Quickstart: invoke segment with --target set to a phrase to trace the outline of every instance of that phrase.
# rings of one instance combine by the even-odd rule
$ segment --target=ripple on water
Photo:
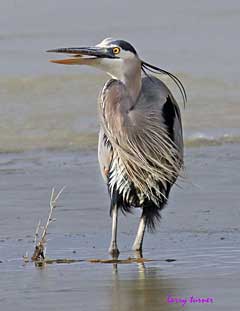
[[[177,248],[172,251],[166,253],[163,255],[170,258],[174,258],[177,260],[171,264],[158,260],[147,265],[150,266],[158,266],[161,270],[161,276],[162,274],[166,277],[184,277],[188,278],[206,276],[218,276],[232,274],[236,272],[236,271],[240,271],[239,266],[240,261],[239,256],[240,250],[233,247],[217,247],[203,248],[191,248],[185,249]]]

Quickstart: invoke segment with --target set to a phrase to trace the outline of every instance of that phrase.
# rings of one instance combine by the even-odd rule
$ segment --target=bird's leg
[[[140,219],[140,220],[136,237],[132,248],[133,250],[139,252],[141,256],[142,254],[142,247],[143,241],[146,225],[146,217],[142,215]]]
[[[109,249],[109,253],[115,258],[117,258],[119,254],[119,251],[117,245],[117,228],[118,212],[118,208],[116,204],[113,206],[112,213],[112,237]]]
[[[145,266],[144,262],[141,262],[141,259],[143,259],[142,249],[140,250],[135,250],[134,253],[136,259],[139,259],[140,262],[138,263],[139,271],[140,273],[145,272]]]

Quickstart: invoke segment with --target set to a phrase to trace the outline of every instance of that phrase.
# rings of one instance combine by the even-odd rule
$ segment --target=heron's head
[[[73,57],[64,59],[56,60],[50,60],[50,62],[61,64],[70,65],[86,65],[95,67],[100,69],[106,72],[110,75],[115,78],[120,79],[124,76],[131,75],[137,72],[135,71],[141,72],[141,62],[135,49],[131,44],[123,40],[115,40],[111,38],[107,38],[95,46],[91,47],[86,47],[60,48],[47,51],[50,52],[70,54]]]
[[[104,71],[114,78],[124,81],[141,81],[141,69],[147,77],[149,72],[156,74],[162,74],[166,75],[172,79],[179,89],[182,95],[184,103],[187,101],[186,93],[183,85],[177,77],[171,73],[158,67],[152,65],[140,59],[134,47],[129,43],[123,40],[116,40],[111,38],[107,38],[95,46],[91,47],[83,47],[61,48],[49,50],[46,52],[62,53],[71,55],[71,58],[50,60],[50,62],[67,65],[86,65],[98,68]]]

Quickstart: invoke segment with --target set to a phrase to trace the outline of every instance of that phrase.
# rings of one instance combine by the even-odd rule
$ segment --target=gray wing
[[[101,173],[104,180],[107,184],[107,178],[110,168],[113,155],[112,145],[111,144],[107,137],[102,128],[101,127],[99,132],[98,149],[98,157]]]
[[[155,77],[151,77],[151,79],[147,78],[142,78],[142,93],[146,99],[141,101],[140,106],[146,104],[144,103],[149,102],[152,108],[148,107],[152,110],[155,105],[161,113],[161,117],[159,121],[162,125],[164,127],[168,130],[169,135],[177,147],[180,155],[183,160],[183,134],[181,116],[180,110],[178,105],[171,92],[165,84],[160,80]]]

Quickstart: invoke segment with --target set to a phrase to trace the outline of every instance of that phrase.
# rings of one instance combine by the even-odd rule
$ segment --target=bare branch
[[[55,190],[53,187],[52,190],[49,205],[50,209],[46,224],[45,225],[42,232],[40,240],[38,240],[39,235],[39,231],[41,224],[41,219],[39,222],[36,229],[34,243],[35,241],[35,249],[33,255],[31,259],[34,261],[37,261],[45,258],[46,245],[45,245],[47,241],[46,240],[47,231],[50,223],[56,221],[56,218],[52,218],[53,210],[56,206],[57,201],[65,188],[65,185],[55,196]]]
[[[56,203],[56,202],[66,187],[67,186],[63,186],[61,190],[59,191],[54,200],[54,203]]]
[[[34,244],[36,244],[39,236],[39,231],[41,224],[41,219],[40,219],[36,228],[34,240]]]

